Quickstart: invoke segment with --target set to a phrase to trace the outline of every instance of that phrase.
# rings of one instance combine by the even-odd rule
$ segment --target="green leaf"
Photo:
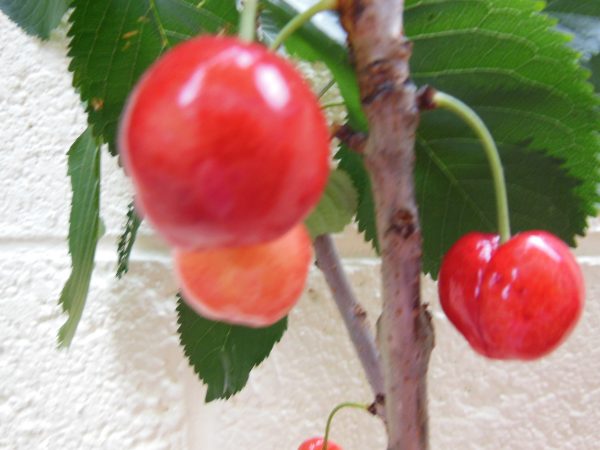
[[[226,399],[238,392],[246,385],[250,371],[267,357],[275,344],[280,340],[287,327],[287,317],[269,327],[263,328],[250,328],[211,321],[200,316],[194,311],[178,295],[178,302],[177,306],[180,342],[189,361],[195,371],[207,386],[206,403],[218,399]]]
[[[42,39],[47,39],[54,28],[59,24],[61,19],[67,11],[70,0],[0,0],[0,10],[21,27],[27,33],[38,37]]]
[[[594,85],[597,93],[600,92],[600,53],[590,59],[589,63],[589,67],[592,72],[592,75],[590,80]]]
[[[595,0],[579,0],[575,1],[569,0],[548,0],[547,2],[546,10],[580,15],[594,16],[600,16],[600,4]]]
[[[452,136],[428,139],[421,133],[417,145],[416,183],[421,220],[423,224],[423,270],[436,278],[441,260],[451,245],[470,229],[485,232],[497,232],[494,193],[488,162],[479,142],[473,137]],[[585,228],[585,219],[581,212],[579,202],[573,192],[578,184],[575,179],[564,173],[558,160],[538,152],[523,152],[519,146],[500,144],[499,149],[505,173],[513,232],[531,229],[547,229],[560,236],[570,245],[574,245],[573,232]],[[454,118],[441,117],[450,113],[434,112],[426,114],[427,126],[435,126],[445,119],[450,121]],[[456,122],[455,127],[460,128],[461,124]]]
[[[316,207],[305,221],[307,227],[312,238],[316,237],[323,234],[341,232],[352,220],[356,212],[357,206],[357,194],[352,181],[346,173],[340,170],[333,170],[330,174],[325,191]]]
[[[308,22],[285,42],[285,47],[292,55],[308,61],[321,61],[325,63],[335,78],[348,110],[350,126],[358,130],[366,130],[367,126],[366,119],[362,110],[356,76],[350,65],[346,47],[338,41],[331,38],[322,30],[317,27],[313,22]],[[268,22],[271,34],[282,27],[299,12],[283,0],[264,0],[268,15]]]
[[[131,252],[136,239],[138,229],[141,224],[142,220],[136,213],[134,203],[132,202],[128,205],[128,210],[126,216],[126,221],[123,232],[119,239],[117,253],[118,251],[118,256],[116,276],[119,279],[129,271],[129,261]]]
[[[364,166],[362,156],[342,145],[336,155],[339,160],[338,168],[348,173],[353,182],[358,194],[357,219],[358,230],[363,233],[366,241],[371,243],[375,251],[379,253],[379,245],[377,239],[377,235],[374,205],[369,176]]]
[[[100,150],[89,128],[75,141],[68,153],[68,175],[70,175],[73,195],[71,207],[69,233],[69,251],[72,261],[72,271],[61,293],[59,303],[68,315],[67,321],[60,329],[58,335],[58,342],[60,347],[69,347],[75,333],[85,305],[93,269],[95,253],[100,231],[99,203],[100,197]]]
[[[93,126],[94,136],[100,136],[107,143],[112,154],[117,154],[115,139],[120,115],[130,91],[144,71],[168,48],[201,33],[215,33],[225,30],[235,30],[238,18],[234,0],[206,0],[199,2],[195,0],[73,0],[69,34],[71,38],[69,55],[72,59],[69,69],[73,72],[73,81],[87,107],[89,123]]]
[[[587,217],[596,213],[598,174],[598,99],[586,81],[587,73],[579,64],[577,53],[568,47],[568,37],[554,30],[556,21],[539,12],[543,3],[528,0],[406,0],[406,33],[415,44],[411,64],[413,79],[419,85],[430,85],[462,99],[480,114],[498,142],[506,165],[513,231],[537,228],[549,230],[573,245],[575,236],[584,233]],[[423,115],[418,135],[416,176],[424,242],[424,269],[435,275],[444,250],[459,236],[475,229],[489,230],[496,221],[488,167],[469,153],[478,151],[470,130],[447,114],[437,112]],[[343,92],[357,92],[350,75],[352,69],[343,55],[346,50],[340,42],[331,39],[314,25],[300,29],[285,47],[296,56],[324,61],[332,71]],[[338,154],[341,168],[351,176],[359,193],[358,224],[368,241],[376,237],[373,203],[367,174],[361,156],[343,149]],[[356,94],[344,95],[351,119],[361,128],[361,113]],[[266,0],[271,12],[287,13],[282,1]],[[569,2],[588,5],[579,13],[589,13],[587,7],[598,7],[598,2]]]
[[[584,233],[587,216],[595,215],[598,196],[596,188],[599,182],[598,161],[600,146],[597,133],[599,120],[597,110],[598,100],[586,80],[587,74],[578,64],[578,55],[566,45],[568,40],[553,29],[554,22],[546,16],[536,12],[537,5],[529,0],[492,0],[467,2],[470,14],[465,14],[465,3],[458,1],[411,1],[407,3],[407,31],[414,43],[413,78],[421,85],[428,84],[458,97],[477,110],[503,150],[502,158],[508,158],[508,148],[520,165],[506,168],[513,231],[535,228],[547,229],[573,245],[575,235]],[[433,222],[421,211],[426,252],[431,252],[435,241],[441,226],[445,244],[441,247],[448,247],[453,239],[472,229],[472,225],[461,224],[460,216],[453,214],[463,206],[455,200],[432,201],[432,193],[449,183],[462,183],[461,179],[456,180],[440,152],[443,145],[447,150],[452,148],[446,140],[470,140],[472,135],[470,131],[451,122],[447,114],[436,113],[423,115],[418,137],[417,177],[431,180],[420,187],[419,197],[422,210],[441,209],[447,212]],[[439,160],[438,168],[444,172],[445,183],[440,184],[432,175],[427,175],[432,165],[425,156],[432,147]],[[536,211],[540,196],[548,196],[555,209],[570,214],[564,221],[553,210]],[[426,269],[435,275],[439,254],[425,254]],[[496,221],[492,208],[480,209],[479,214],[492,224]],[[467,193],[466,204],[476,205],[479,198]],[[556,177],[554,190],[547,189],[552,176]],[[478,174],[491,185],[487,171]],[[553,158],[541,163],[544,154]],[[564,170],[566,176],[560,177],[559,166]],[[537,153],[539,163],[531,156],[533,152]],[[494,203],[490,193],[489,206]],[[525,208],[522,212],[519,203]]]

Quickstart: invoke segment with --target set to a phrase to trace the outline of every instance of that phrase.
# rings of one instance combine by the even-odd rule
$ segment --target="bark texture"
[[[419,115],[416,90],[409,77],[410,44],[404,36],[403,19],[404,2],[400,0],[341,0],[339,5],[342,23],[348,34],[348,40],[358,77],[363,108],[369,123],[369,133],[364,150],[364,158],[372,183],[382,261],[382,276],[383,312],[379,321],[378,341],[382,363],[385,389],[385,407],[389,438],[388,450],[422,450],[428,448],[428,425],[426,380],[430,354],[433,347],[433,332],[429,314],[420,303],[421,235],[414,193],[414,144]]]
[[[330,235],[322,235],[315,239],[314,245],[318,267],[322,271],[358,356],[373,392],[375,400],[371,412],[378,415],[385,421],[383,406],[384,392],[383,378],[379,356],[375,341],[368,321],[366,312],[355,296],[345,272],[333,241]]]

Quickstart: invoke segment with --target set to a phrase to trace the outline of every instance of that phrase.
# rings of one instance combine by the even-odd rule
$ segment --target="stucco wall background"
[[[0,449],[21,450],[48,449],[133,449],[232,450],[237,449],[294,450],[305,437],[321,434],[328,411],[340,401],[370,401],[369,391],[320,273],[313,269],[306,293],[290,317],[289,330],[270,358],[252,373],[247,389],[229,401],[203,405],[204,389],[187,364],[176,338],[175,300],[168,253],[145,227],[135,247],[131,271],[121,282],[114,279],[115,244],[132,191],[113,159],[103,152],[102,216],[108,231],[100,244],[88,304],[71,349],[58,352],[54,336],[64,319],[56,302],[69,271],[66,237],[70,194],[65,152],[85,126],[85,115],[71,84],[63,29],[45,43],[24,34],[0,13]],[[432,449],[597,449],[600,435],[600,237],[593,229],[577,251],[584,270],[588,294],[584,316],[569,342],[546,359],[528,364],[490,362],[475,355],[447,322],[438,306],[433,283],[424,281],[424,299],[431,304],[437,336],[429,375]],[[353,410],[340,413],[334,424],[332,437],[347,450],[375,450],[385,448],[383,431],[377,420]],[[379,300],[376,260],[364,256],[363,251],[344,240],[345,263],[360,297],[374,318]]]

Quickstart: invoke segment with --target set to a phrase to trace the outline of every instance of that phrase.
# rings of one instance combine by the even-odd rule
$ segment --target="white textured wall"
[[[103,154],[102,214],[108,231],[100,246],[89,301],[72,347],[67,353],[55,350],[55,335],[63,319],[56,301],[68,273],[69,262],[65,240],[70,195],[65,153],[76,136],[85,128],[85,118],[67,72],[64,37],[57,33],[48,44],[26,36],[0,14],[0,448],[13,450],[70,449],[294,450],[303,438],[321,433],[329,408],[344,400],[369,401],[369,391],[319,273],[312,272],[308,290],[290,319],[290,329],[269,360],[253,372],[248,388],[230,401],[203,405],[204,390],[186,363],[176,337],[174,286],[169,270],[169,260],[164,248],[157,246],[147,230],[136,245],[131,273],[121,282],[114,280],[115,242],[131,192],[115,161]],[[592,234],[579,250],[588,287],[588,301],[583,319],[569,343],[551,356],[537,363],[494,363],[474,355],[441,314],[432,283],[425,283],[425,298],[431,302],[438,337],[430,372],[432,449],[597,449],[600,435],[600,257],[600,236]],[[355,411],[345,411],[334,422],[333,438],[349,450],[375,450],[384,448],[383,430],[376,420]],[[378,302],[377,261],[361,258],[345,260],[359,294],[374,317]]]

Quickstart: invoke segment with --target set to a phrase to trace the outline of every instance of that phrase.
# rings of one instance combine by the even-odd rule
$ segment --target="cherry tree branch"
[[[380,361],[374,338],[371,332],[365,311],[356,298],[344,270],[331,235],[322,235],[315,239],[314,245],[318,267],[322,271],[357,353],[375,397],[376,413],[383,418],[383,397],[384,387]]]
[[[339,7],[343,26],[346,30],[359,83],[362,105],[369,123],[369,132],[364,151],[365,163],[371,179],[376,211],[377,231],[382,257],[382,282],[383,310],[378,329],[378,341],[384,375],[386,416],[388,428],[388,450],[423,450],[429,448],[426,379],[430,355],[433,347],[433,332],[430,316],[420,302],[421,234],[414,192],[414,141],[419,118],[416,89],[410,81],[408,63],[411,53],[411,45],[404,36],[403,23],[404,2],[400,0],[340,0]]]

